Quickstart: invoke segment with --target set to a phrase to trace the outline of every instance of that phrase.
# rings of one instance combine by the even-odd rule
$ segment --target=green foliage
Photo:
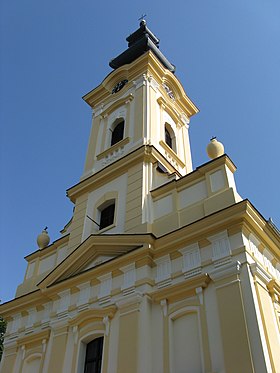
[[[3,346],[4,336],[6,329],[7,324],[5,320],[4,320],[1,315],[0,318],[0,361],[1,361],[3,350]]]

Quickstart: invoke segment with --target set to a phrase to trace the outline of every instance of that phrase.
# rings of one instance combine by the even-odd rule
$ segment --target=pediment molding
[[[74,277],[100,267],[125,254],[149,244],[153,243],[154,238],[151,234],[135,235],[123,234],[125,235],[91,235],[71,253],[51,272],[37,285],[42,291],[46,291],[50,287],[70,278]],[[108,257],[109,259],[97,264],[93,267],[89,267],[99,257]]]

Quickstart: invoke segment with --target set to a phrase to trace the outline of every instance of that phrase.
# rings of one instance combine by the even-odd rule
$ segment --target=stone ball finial
[[[147,24],[146,20],[142,19],[140,23],[140,28],[142,26],[146,26],[146,22]]]
[[[49,242],[50,242],[50,238],[47,231],[47,227],[45,227],[45,228],[42,232],[42,233],[38,235],[37,239],[37,243],[39,248],[42,249],[48,246]]]
[[[207,146],[207,153],[210,159],[214,159],[224,154],[224,147],[222,143],[218,141],[217,141],[216,137],[212,137],[209,144]]]

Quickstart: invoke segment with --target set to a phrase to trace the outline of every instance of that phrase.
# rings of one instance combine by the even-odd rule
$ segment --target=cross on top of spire
[[[142,16],[137,20],[141,21],[145,21],[144,18],[148,16],[146,14],[142,14]]]

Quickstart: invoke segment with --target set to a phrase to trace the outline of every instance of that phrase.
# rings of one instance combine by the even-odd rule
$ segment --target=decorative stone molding
[[[197,287],[195,290],[197,295],[198,295],[199,300],[201,305],[203,305],[204,301],[203,292],[203,288],[201,287]]]
[[[136,271],[135,267],[135,263],[133,263],[131,264],[120,268],[124,275],[123,276],[123,284],[121,288],[121,291],[122,289],[124,295],[130,294],[131,293],[135,291]]]
[[[261,285],[261,282],[266,285],[270,282],[272,278],[271,277],[257,262],[250,264],[250,269],[255,281],[259,282]]]
[[[211,278],[214,282],[231,277],[234,277],[239,280],[239,276],[241,269],[242,264],[238,261],[232,263],[228,263],[215,269],[209,273],[209,274]]]
[[[79,293],[77,305],[79,310],[88,308],[89,306],[89,301],[91,294],[91,288],[90,281],[87,282],[77,286],[78,287],[80,291]]]
[[[149,76],[149,80],[148,78],[151,87],[157,92],[159,87],[159,85],[157,81],[151,76]]]
[[[259,240],[252,234],[250,234],[249,237],[249,249],[252,254],[256,259],[262,263],[263,263],[263,256],[258,247],[260,244]]]
[[[222,266],[231,261],[231,251],[230,244],[228,236],[227,231],[223,231],[216,235],[209,237],[208,238],[212,245],[212,258],[215,267],[218,267],[222,265]]]
[[[42,349],[43,353],[44,352],[48,339],[49,341],[50,334],[50,330],[44,330],[46,331],[41,331],[30,335],[24,336],[18,339],[17,344],[19,347],[20,345],[21,350],[24,351],[26,347],[30,346],[31,344],[35,344],[39,346],[41,343]]]
[[[135,89],[137,89],[141,87],[146,85],[148,80],[148,76],[147,78],[146,74],[144,74],[138,79],[133,81],[133,82]]]
[[[42,352],[45,353],[46,351],[47,340],[44,338],[42,341]]]
[[[18,313],[14,315],[13,318],[11,330],[11,336],[16,335],[14,334],[18,333],[19,329],[21,325],[21,315],[22,314]]]
[[[280,305],[280,282],[277,280],[271,280],[267,285],[267,287],[272,298],[274,302],[278,302]]]
[[[28,310],[28,316],[26,325],[25,330],[25,334],[31,333],[34,329],[33,326],[35,322],[37,313],[37,311],[35,307],[34,307]]]
[[[99,277],[98,278],[99,282],[100,280],[100,286],[98,295],[99,303],[100,305],[107,304],[111,299],[110,294],[111,296],[112,284],[112,274],[111,272],[107,274]]]
[[[124,152],[124,148],[123,146],[119,146],[118,148],[114,150],[109,152],[104,158],[102,162],[102,165],[105,166],[121,157],[122,156]]]
[[[49,302],[43,305],[44,309],[43,318],[41,323],[41,327],[44,328],[48,327],[49,326],[50,316],[52,306],[52,302]]]
[[[156,270],[157,272],[155,281],[158,287],[159,288],[167,286],[171,284],[172,283],[171,276],[171,262],[169,254],[164,256],[159,258],[155,260],[156,266],[157,264]]]
[[[104,107],[104,103],[102,103],[95,108],[95,112],[92,113],[94,113],[94,117],[98,117],[97,116],[101,115],[101,114],[103,111]]]
[[[181,113],[180,118],[183,123],[188,130],[189,127],[190,119],[183,113]]]
[[[58,301],[58,307],[57,314],[58,318],[63,318],[68,316],[68,309],[70,305],[71,293],[69,289],[58,293],[58,295],[60,299]]]
[[[250,234],[249,239],[249,243],[248,247],[249,251],[252,255],[259,263],[261,265],[269,272],[271,276],[280,280],[280,272],[277,268],[277,264],[279,265],[267,248],[261,248],[261,242],[252,234]]]
[[[18,346],[17,342],[14,338],[13,340],[9,335],[9,338],[6,334],[3,344],[3,346],[6,352],[6,356],[8,356],[7,350],[8,351],[10,349],[17,348]]]
[[[170,148],[163,140],[160,140],[159,143],[162,147],[164,149],[165,155],[165,156],[168,160],[173,166],[178,168],[180,165],[181,169],[185,167],[185,163],[181,160],[175,152],[175,151]]]
[[[210,281],[210,278],[208,274],[200,274],[200,275],[193,277],[179,283],[170,286],[165,288],[159,289],[150,294],[152,300],[159,303],[163,300],[165,300],[169,303],[171,303],[185,299],[189,297],[193,297],[197,295],[200,290],[195,290],[199,288],[203,289],[207,287]]]
[[[149,81],[149,76],[145,74],[143,74],[142,77],[142,81],[143,85],[146,85],[147,81]]]
[[[129,143],[130,139],[129,137],[125,137],[125,138],[107,149],[103,152],[97,155],[97,160],[102,160],[102,164],[106,165],[107,164],[119,158],[124,152],[125,145]]]
[[[131,294],[126,297],[124,297],[118,301],[116,303],[117,307],[122,315],[132,312],[138,311],[143,300],[144,295],[140,292],[136,292],[132,294]]]
[[[167,84],[163,83],[162,85],[167,94],[171,99],[172,100],[174,101],[175,99],[174,93],[173,92],[169,86]]]
[[[197,275],[201,273],[201,264],[200,249],[198,243],[196,243],[179,250],[182,254],[183,256],[183,265],[182,272],[184,273],[184,277],[187,278]]]
[[[23,361],[25,358],[26,348],[25,350],[25,345],[22,345],[21,348],[21,354],[22,356],[21,357]]]
[[[166,317],[168,313],[168,304],[166,299],[162,299],[160,302],[160,304],[162,308],[162,310],[164,317]]]
[[[103,317],[103,323],[105,327],[105,335],[108,336],[109,334],[110,324],[110,320],[108,316],[104,316],[106,317]]]
[[[79,329],[77,325],[76,325],[72,327],[72,331],[74,339],[74,343],[76,344],[78,343]]]
[[[64,314],[59,317],[60,316],[58,316],[50,321],[50,326],[53,330],[56,335],[65,334],[67,333],[67,325],[70,319],[71,319],[69,314],[65,312]]]

